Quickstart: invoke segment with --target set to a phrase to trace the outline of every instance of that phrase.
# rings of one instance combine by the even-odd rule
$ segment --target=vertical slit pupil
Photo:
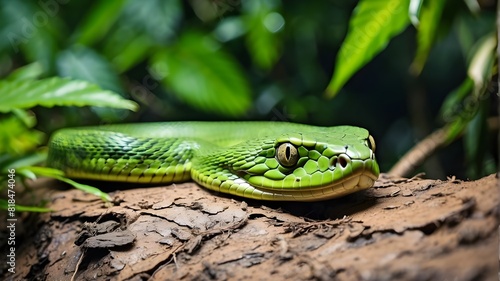
[[[291,150],[289,145],[286,146],[285,155],[288,162],[291,158]]]

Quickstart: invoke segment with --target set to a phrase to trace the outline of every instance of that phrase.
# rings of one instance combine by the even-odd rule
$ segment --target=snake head
[[[226,163],[228,169],[237,175],[259,192],[263,192],[260,197],[267,196],[274,198],[260,198],[272,200],[289,200],[284,198],[298,198],[302,201],[322,200],[341,196],[371,187],[379,175],[379,167],[375,159],[375,142],[367,130],[361,128],[346,126],[326,128],[319,133],[315,132],[310,134],[306,131],[296,132],[286,132],[274,137],[266,137],[252,140],[238,145],[231,150],[232,156],[231,160]]]

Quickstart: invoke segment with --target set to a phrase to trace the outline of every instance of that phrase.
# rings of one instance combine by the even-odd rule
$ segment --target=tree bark
[[[374,188],[338,199],[314,203],[268,202],[248,200],[210,192],[193,183],[189,183],[159,187],[130,189],[110,192],[114,199],[112,204],[103,202],[78,190],[57,190],[45,193],[50,199],[49,206],[54,212],[31,217],[25,224],[25,236],[16,238],[23,244],[16,252],[16,274],[9,273],[2,262],[4,280],[116,280],[421,280],[498,280],[498,255],[499,189],[496,174],[476,181],[389,178],[383,174]]]

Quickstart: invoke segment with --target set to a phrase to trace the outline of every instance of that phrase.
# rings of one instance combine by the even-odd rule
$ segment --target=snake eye
[[[375,152],[376,146],[375,141],[372,135],[369,135],[368,139],[366,141],[368,147],[374,152]]]
[[[294,165],[298,162],[299,156],[296,147],[289,143],[282,143],[277,149],[277,159],[281,165],[285,166],[286,167],[290,167]]]

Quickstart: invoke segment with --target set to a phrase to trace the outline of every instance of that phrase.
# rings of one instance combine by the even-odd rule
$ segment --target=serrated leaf
[[[438,32],[440,26],[441,18],[446,2],[445,0],[435,1],[431,0],[429,1],[425,1],[425,3],[421,10],[420,19],[420,23],[417,30],[417,49],[415,58],[411,66],[411,69],[414,74],[420,74],[424,66],[430,52],[431,48],[435,41],[437,32]]]
[[[72,80],[65,78],[54,77],[37,81],[24,80],[22,81],[0,81],[0,112],[8,112],[17,109],[24,109],[36,106],[52,107],[55,106],[95,106],[117,108],[133,110],[137,110],[137,103],[124,99],[120,96],[110,91],[103,90],[96,85],[84,81]]]
[[[361,0],[358,4],[351,18],[348,33],[337,56],[336,64],[334,74],[327,88],[326,93],[327,97],[334,97],[351,76],[381,51],[385,48],[389,41],[395,36],[404,30],[409,25],[409,18],[407,13],[410,0]]]
[[[251,104],[251,98],[250,87],[240,67],[233,58],[216,47],[214,42],[197,34],[187,33],[178,43],[169,48],[157,53],[153,58],[153,76],[162,81],[167,88],[180,99],[189,104],[203,110],[229,116],[241,116],[247,111]]]

